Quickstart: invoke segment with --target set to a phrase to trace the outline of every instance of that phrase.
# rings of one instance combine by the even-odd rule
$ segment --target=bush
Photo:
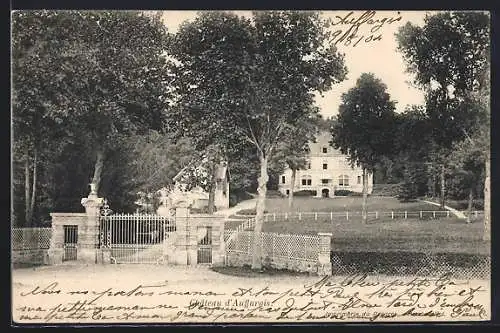
[[[271,198],[282,198],[286,196],[282,194],[282,193],[277,190],[268,190],[266,194],[266,197]]]
[[[208,214],[208,206],[204,206],[206,207],[198,208],[192,208],[190,209],[190,213],[197,214]],[[217,210],[217,207],[214,207],[214,212],[218,211]]]
[[[363,193],[361,192],[352,192],[348,194],[348,196],[357,197],[362,197],[363,195]],[[367,196],[370,196],[370,194],[367,194]]]
[[[398,184],[374,184],[373,186],[373,190],[372,195],[383,196],[396,197],[398,196],[401,184],[397,183]]]
[[[317,191],[313,190],[302,190],[300,191],[294,192],[294,196],[315,196],[317,195]]]
[[[249,193],[244,190],[235,190],[237,189],[230,191],[229,202],[229,206],[232,207],[242,201],[251,199],[253,198]]]
[[[250,209],[244,209],[236,212],[236,215],[245,215],[252,216],[256,215],[256,209],[254,208]],[[267,209],[266,211],[265,209],[264,213],[268,213]]]
[[[335,196],[348,196],[352,194],[353,192],[349,190],[342,189],[340,190],[335,190],[334,193]]]

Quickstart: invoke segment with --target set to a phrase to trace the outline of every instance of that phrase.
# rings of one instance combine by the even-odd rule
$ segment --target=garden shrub
[[[256,209],[254,208],[250,209],[244,209],[236,212],[237,215],[246,215],[251,216],[256,215]],[[267,209],[266,211],[265,209],[264,213],[268,213]]]
[[[398,183],[394,184],[374,184],[372,194],[375,195],[380,196],[397,197],[400,189],[401,183]]]
[[[317,191],[313,190],[302,190],[300,191],[294,192],[294,196],[315,196],[317,195]]]
[[[335,196],[348,196],[352,194],[353,192],[349,190],[342,189],[340,190],[335,190],[334,193]]]
[[[208,206],[204,206],[206,207],[198,208],[190,208],[190,212],[194,214],[208,214]],[[214,212],[218,211],[217,210],[217,207],[214,206]]]

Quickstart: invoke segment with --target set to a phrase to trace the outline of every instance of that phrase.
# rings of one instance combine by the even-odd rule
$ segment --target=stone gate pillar
[[[186,201],[181,201],[176,204],[175,215],[175,236],[173,241],[174,247],[173,253],[169,256],[168,261],[173,264],[180,265],[189,265],[192,258],[189,257],[189,238],[190,232],[189,217],[189,210],[188,205]]]
[[[55,219],[52,212],[51,214],[52,220],[52,232],[49,250],[48,251],[48,264],[52,265],[61,264],[63,260],[63,255],[64,231],[62,223],[56,223],[59,221],[54,221]]]
[[[213,239],[212,243],[213,249],[213,254],[212,265],[215,267],[220,267],[224,265],[226,252],[225,254],[224,230],[225,228],[225,216],[221,216],[214,219],[213,228]]]
[[[332,275],[331,251],[331,245],[332,233],[317,233],[320,238],[320,251],[318,255],[318,275],[323,276],[328,275]]]
[[[93,184],[91,184],[91,191],[87,198],[82,198],[81,203],[85,208],[87,218],[86,218],[85,222],[78,230],[78,255],[77,260],[81,262],[90,263],[97,263],[98,259],[99,229],[99,221],[100,209],[103,203],[103,198],[98,197]]]

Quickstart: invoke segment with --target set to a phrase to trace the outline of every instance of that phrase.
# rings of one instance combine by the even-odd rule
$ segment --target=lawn
[[[325,198],[299,197],[295,197],[292,211],[299,212],[328,212],[361,211],[362,201],[362,197],[347,197]],[[367,202],[368,211],[418,211],[422,210],[427,211],[436,211],[441,209],[437,206],[417,201],[404,203],[395,198],[387,197],[375,197],[368,197]],[[266,198],[266,211],[270,213],[277,212],[288,212],[288,198]],[[255,213],[250,211],[241,213]]]
[[[290,214],[285,218],[285,214],[271,214],[287,211],[287,199],[269,198],[266,204],[266,209],[269,213],[263,226],[263,232],[271,232],[293,234],[316,234],[320,232],[327,232],[332,233],[332,250],[337,251],[375,251],[379,252],[390,251],[481,254],[486,255],[490,253],[490,242],[482,242],[483,226],[483,221],[481,217],[468,224],[463,220],[454,217],[446,218],[435,218],[419,219],[417,211],[437,211],[440,207],[420,202],[401,203],[396,199],[385,197],[368,197],[368,212],[375,212],[406,211],[415,218],[404,219],[399,217],[392,218],[387,215],[376,218],[374,214],[370,215],[369,221],[366,225],[361,222],[360,214],[353,214],[361,210],[361,197],[347,197],[327,199],[319,199],[298,197],[295,202],[293,210],[297,212],[318,212],[318,214],[302,214],[299,220],[297,213]],[[348,219],[339,213],[351,212]],[[332,216],[325,212],[333,212]],[[231,224],[238,225],[237,221]]]

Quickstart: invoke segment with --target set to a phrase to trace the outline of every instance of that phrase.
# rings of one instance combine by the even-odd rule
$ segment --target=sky
[[[315,100],[325,118],[336,115],[341,101],[341,95],[353,87],[362,73],[367,72],[373,73],[387,85],[387,90],[393,100],[397,101],[396,112],[402,112],[407,105],[422,104],[424,100],[422,92],[411,85],[412,77],[405,71],[406,67],[401,54],[397,50],[397,43],[395,35],[399,28],[408,22],[417,25],[423,25],[425,14],[432,12],[418,11],[372,11],[372,13],[365,11],[323,11],[322,15],[326,18],[331,18],[334,24],[332,32],[340,31],[336,38],[338,51],[345,54],[345,64],[348,70],[347,78],[342,82],[333,86],[331,90],[324,93],[322,97],[318,95]],[[163,20],[169,32],[176,32],[180,24],[186,20],[191,20],[196,17],[196,11],[164,11]],[[360,23],[357,27],[356,36],[349,45],[345,45],[346,39],[340,41],[341,36],[349,32],[356,23]],[[251,11],[233,11],[239,15],[251,17]]]

